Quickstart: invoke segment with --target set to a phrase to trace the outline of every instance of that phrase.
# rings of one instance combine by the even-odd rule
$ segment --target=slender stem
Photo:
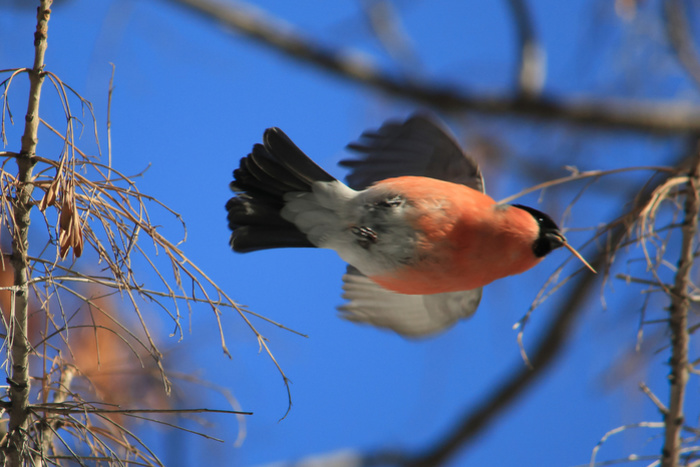
[[[35,456],[34,460],[35,464],[41,466],[47,456],[53,438],[53,434],[61,422],[61,418],[57,417],[49,417],[45,410],[43,418],[45,421],[40,432],[40,448],[39,455]],[[74,377],[76,373],[76,368],[72,366],[65,366],[62,371],[58,386],[56,389],[52,405],[59,405],[64,403],[70,394],[70,388]]]
[[[9,443],[3,447],[6,451],[8,466],[21,466],[26,453],[26,429],[28,420],[29,370],[28,356],[31,348],[27,337],[28,283],[28,266],[27,257],[32,187],[31,181],[34,157],[38,140],[37,133],[39,122],[39,105],[43,80],[44,56],[47,45],[48,22],[50,17],[52,0],[41,0],[37,12],[37,24],[34,36],[35,55],[33,67],[28,73],[30,84],[29,96],[24,131],[21,141],[21,150],[16,159],[18,167],[18,175],[16,181],[16,196],[12,201],[14,226],[11,261],[14,269],[14,284],[18,290],[13,294],[12,341],[10,348],[12,364],[11,377],[7,379],[10,386],[10,397],[11,403],[9,425]]]
[[[671,334],[671,355],[669,363],[671,368],[669,376],[670,391],[668,411],[665,417],[665,437],[662,455],[662,467],[673,467],[678,465],[681,451],[681,432],[684,421],[684,402],[689,373],[688,348],[689,344],[688,313],[691,301],[688,288],[691,283],[690,275],[693,263],[694,240],[698,232],[698,217],[700,213],[700,200],[698,192],[700,185],[700,152],[695,159],[695,163],[689,175],[687,193],[685,201],[685,218],[681,229],[682,233],[681,251],[673,288],[670,293],[671,301],[669,312],[669,326]]]

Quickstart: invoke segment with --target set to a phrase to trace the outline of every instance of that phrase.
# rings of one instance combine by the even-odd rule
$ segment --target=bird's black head
[[[555,223],[547,214],[532,208],[522,205],[516,204],[512,206],[521,209],[531,214],[538,224],[540,229],[539,235],[533,244],[532,249],[535,256],[539,258],[545,256],[555,249],[563,246],[566,242],[565,238]]]

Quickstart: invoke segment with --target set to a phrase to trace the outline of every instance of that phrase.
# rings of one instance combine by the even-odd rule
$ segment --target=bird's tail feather
[[[278,128],[270,128],[265,131],[262,144],[256,144],[250,154],[241,159],[240,166],[233,173],[234,179],[229,186],[237,194],[226,203],[229,227],[232,231],[230,243],[235,252],[247,252],[265,249],[285,247],[310,247],[314,246],[295,225],[281,217],[280,211],[284,205],[284,194],[290,192],[310,192],[315,181],[334,181],[337,180],[316,164],[302,151]]]

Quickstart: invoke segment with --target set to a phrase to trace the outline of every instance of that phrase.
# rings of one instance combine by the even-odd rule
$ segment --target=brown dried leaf
[[[82,230],[75,200],[74,193],[70,188],[64,189],[63,199],[59,221],[59,252],[61,259],[65,259],[70,248],[73,247],[75,256],[78,257],[82,254],[83,246],[83,239]]]
[[[74,222],[72,226],[72,244],[75,256],[79,258],[82,254],[83,248],[83,236],[81,222],[79,217],[76,217]]]
[[[69,191],[63,193],[63,199],[59,221],[59,227],[61,231],[69,231],[74,214],[73,210],[74,206],[73,193]]]
[[[62,259],[66,259],[67,253],[70,248],[70,244],[69,235],[67,231],[61,230],[59,234],[59,254]]]
[[[58,191],[60,183],[59,177],[56,177],[52,182],[47,191],[42,198],[40,202],[38,207],[41,212],[45,211],[47,207],[55,205]]]

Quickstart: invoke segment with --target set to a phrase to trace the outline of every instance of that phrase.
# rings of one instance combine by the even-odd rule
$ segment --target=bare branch
[[[47,45],[48,22],[50,17],[52,0],[42,0],[37,11],[37,24],[34,36],[35,55],[32,69],[28,71],[30,87],[28,106],[25,118],[25,126],[21,141],[21,151],[16,160],[18,167],[18,173],[16,181],[16,194],[12,202],[14,228],[12,238],[12,253],[11,260],[14,270],[14,284],[19,290],[12,294],[13,299],[12,314],[10,320],[12,330],[10,347],[11,351],[12,370],[11,377],[7,380],[10,384],[10,399],[12,403],[8,430],[9,436],[7,444],[2,446],[5,451],[10,466],[15,467],[21,466],[26,455],[26,429],[28,421],[27,407],[30,387],[29,376],[29,353],[31,349],[28,338],[28,262],[27,257],[32,188],[31,180],[37,143],[37,133],[39,122],[39,105],[44,77],[44,56]]]
[[[688,368],[689,364],[688,351],[689,342],[688,325],[688,313],[691,302],[688,289],[692,281],[690,275],[694,259],[694,245],[698,230],[698,221],[700,213],[700,196],[697,192],[700,188],[700,152],[698,152],[688,177],[685,201],[685,218],[681,228],[682,236],[681,250],[673,288],[669,294],[671,302],[669,310],[669,328],[671,335],[671,356],[669,362],[671,368],[669,376],[670,391],[668,411],[664,418],[665,422],[665,438],[662,453],[662,467],[671,467],[679,465],[681,450],[681,430],[685,421],[684,406],[686,387],[689,376]]]
[[[639,385],[640,389],[646,394],[664,416],[668,414],[668,409],[660,400],[651,390],[645,383],[641,382]]]

